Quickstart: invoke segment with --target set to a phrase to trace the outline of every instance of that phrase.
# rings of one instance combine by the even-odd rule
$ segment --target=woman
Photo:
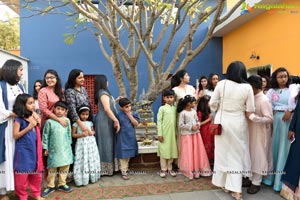
[[[14,189],[13,161],[15,146],[15,141],[13,137],[13,118],[16,117],[16,114],[12,112],[16,97],[20,94],[24,93],[24,87],[20,84],[18,84],[23,74],[23,68],[22,63],[16,60],[11,59],[6,61],[0,70],[0,138],[1,136],[0,143],[0,194],[2,199],[10,199],[6,196],[7,192],[15,190]]]
[[[179,99],[183,98],[187,95],[191,95],[196,98],[196,91],[194,87],[188,84],[190,81],[190,77],[187,72],[186,70],[180,70],[172,77],[171,82],[171,86],[173,89],[176,95],[176,97],[177,103]]]
[[[206,76],[201,76],[199,80],[199,84],[197,92],[196,90],[196,95],[198,98],[199,99],[203,96],[207,94],[208,89],[207,88],[208,80]]]
[[[208,90],[206,94],[210,96],[212,96],[212,92],[213,93],[216,86],[220,79],[219,75],[216,73],[211,73],[208,78],[208,83],[207,88]]]
[[[44,79],[42,87],[39,92],[38,96],[38,100],[41,113],[41,125],[42,129],[44,125],[46,121],[46,120],[50,118],[58,122],[64,126],[68,126],[68,122],[64,119],[62,118],[58,118],[53,112],[55,103],[60,100],[64,100],[63,90],[62,87],[61,80],[58,75],[56,71],[52,69],[48,69],[44,75]]]
[[[41,80],[36,80],[34,83],[33,93],[33,97],[35,101],[35,112],[38,114],[40,114],[40,111],[38,101],[38,94],[40,90],[43,83],[43,81]]]
[[[274,119],[273,123],[272,144],[273,166],[273,173],[269,175],[263,179],[263,183],[269,185],[273,185],[273,189],[276,191],[280,191],[282,187],[281,177],[283,173],[284,166],[287,158],[290,146],[290,143],[287,137],[288,132],[292,114],[296,106],[295,100],[296,92],[294,96],[293,86],[291,84],[291,79],[288,72],[285,68],[280,67],[272,73],[271,83],[271,87],[266,94],[272,104]]]
[[[284,170],[282,170],[286,173],[282,175],[281,181],[283,182],[283,186],[281,190],[280,195],[286,199],[291,200],[300,200],[300,155],[299,157],[300,149],[300,100],[299,102],[300,94],[300,90],[296,98],[298,102],[293,116],[289,127],[288,138],[290,140],[291,144],[287,160],[285,166]]]
[[[263,75],[261,76],[262,78],[262,90],[264,94],[266,94],[270,87],[270,80],[267,76]]]
[[[79,126],[84,134],[84,131],[88,133],[89,131],[88,127],[85,126],[80,119],[77,113],[77,109],[83,106],[91,107],[90,101],[87,93],[85,88],[83,87],[84,83],[84,75],[82,70],[78,69],[72,69],[69,74],[68,79],[65,85],[65,95],[66,101],[68,104],[68,116],[71,121],[72,124],[76,122]],[[92,112],[90,108],[90,115],[91,116],[92,116]]]
[[[249,151],[248,136],[248,127],[245,112],[255,112],[254,101],[254,96],[252,88],[246,81],[247,77],[246,69],[243,63],[239,61],[235,61],[230,64],[227,69],[227,79],[219,82],[216,87],[209,103],[212,110],[217,111],[215,121],[215,123],[220,123],[222,126],[222,134],[215,137],[215,148],[214,171],[212,182],[215,185],[222,188],[225,192],[232,191],[232,196],[236,199],[242,199],[242,177],[250,175],[251,164]]]
[[[117,160],[115,156],[116,152],[115,153],[116,141],[116,133],[118,133],[120,129],[120,125],[118,120],[116,116],[116,112],[115,103],[114,99],[107,88],[108,87],[108,83],[107,79],[105,75],[96,75],[94,83],[94,98],[95,102],[98,106],[99,109],[95,119],[95,130],[96,140],[98,147],[100,157],[101,167],[101,175],[109,175],[109,176],[113,175],[113,172],[118,170],[118,164]]]

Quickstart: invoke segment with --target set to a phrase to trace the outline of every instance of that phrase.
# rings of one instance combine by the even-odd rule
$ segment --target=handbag
[[[214,135],[221,135],[222,133],[222,125],[220,124],[210,124],[209,129],[211,134]]]
[[[210,124],[209,126],[210,134],[215,135],[221,135],[222,133],[222,125],[220,124]],[[226,79],[225,81],[223,91],[223,95],[222,108],[223,110],[223,105],[225,93],[225,89]],[[221,123],[222,116],[222,112],[221,110],[220,121]]]

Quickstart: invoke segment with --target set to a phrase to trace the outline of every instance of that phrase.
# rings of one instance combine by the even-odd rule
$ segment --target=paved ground
[[[91,184],[86,187],[94,188],[99,187],[120,186],[140,184],[159,183],[166,183],[182,181],[190,181],[181,174],[178,174],[176,178],[168,176],[167,178],[159,178],[157,170],[153,171],[145,170],[146,171],[141,170],[139,171],[135,171],[131,178],[131,179],[126,181],[122,180],[120,174],[115,175],[111,177],[102,177],[100,181],[95,184]],[[233,199],[229,193],[226,193],[219,189],[215,189],[211,190],[197,191],[191,192],[175,193],[156,195],[130,197],[122,198],[128,200],[190,200],[199,199],[204,200],[231,200]],[[243,200],[280,200],[284,199],[280,197],[279,193],[272,190],[271,187],[263,185],[261,189],[258,193],[254,195],[250,195],[246,193],[246,188],[243,188]],[[201,177],[199,181],[202,179],[212,179],[209,177]],[[74,189],[81,189],[74,186]]]

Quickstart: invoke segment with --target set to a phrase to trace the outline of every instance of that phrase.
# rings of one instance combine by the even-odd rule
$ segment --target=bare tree
[[[212,37],[216,26],[220,24],[228,18],[245,0],[239,0],[236,4],[226,15],[221,17],[224,8],[225,0],[218,0],[214,6],[206,7],[206,1],[200,0],[110,0],[103,1],[79,0],[67,0],[57,1],[53,0],[43,1],[46,5],[43,9],[30,6],[36,0],[25,0],[25,4],[22,6],[32,11],[32,15],[44,13],[59,13],[74,17],[76,24],[71,33],[65,34],[67,43],[72,43],[77,34],[86,30],[91,30],[96,37],[102,52],[105,57],[111,64],[119,89],[120,95],[127,95],[125,81],[129,81],[130,99],[136,98],[138,90],[138,70],[147,70],[148,74],[148,88],[147,95],[150,100],[155,100],[161,91],[170,85],[170,81],[167,79],[170,73],[185,68],[204,48]],[[208,30],[203,40],[195,42],[194,36],[199,26],[207,21],[209,17],[212,17]],[[140,56],[146,57],[147,62],[147,68],[138,67]],[[154,56],[157,51],[163,49],[162,55],[158,58]],[[175,49],[170,50],[175,39],[179,41]],[[60,11],[60,7],[68,7],[70,11]],[[171,51],[173,59],[169,61],[167,58]],[[181,30],[180,36],[181,42],[178,38],[178,34]],[[104,45],[105,41],[108,41],[109,45]],[[125,41],[120,38],[128,37]],[[182,36],[182,30],[184,30],[184,35]]]

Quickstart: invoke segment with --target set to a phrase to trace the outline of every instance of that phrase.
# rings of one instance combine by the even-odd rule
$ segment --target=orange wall
[[[298,13],[291,14],[291,10],[281,11],[283,10],[273,10],[267,11],[238,28],[223,37],[223,72],[226,72],[227,67],[231,61],[239,60],[245,63],[248,68],[270,64],[273,66],[272,70],[282,66],[287,68],[290,74],[300,74],[300,8],[296,9],[292,9]],[[260,56],[260,60],[250,60],[249,58],[252,52],[253,50]],[[288,3],[297,1],[284,1]]]

